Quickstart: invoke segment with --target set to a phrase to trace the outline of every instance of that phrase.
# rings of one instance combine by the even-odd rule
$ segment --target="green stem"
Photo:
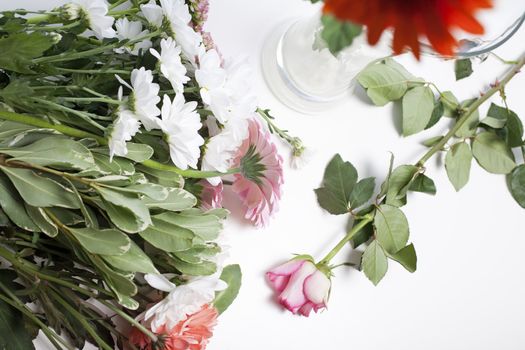
[[[460,112],[460,117],[452,129],[419,160],[415,166],[422,167],[435,153],[439,152],[456,133],[467,121],[472,114],[484,103],[506,86],[506,85],[520,70],[525,64],[525,54],[517,61],[518,63],[509,70],[504,76],[500,83],[491,88],[478,99],[471,104],[466,110]]]
[[[83,22],[79,21],[76,21],[65,25],[59,26],[47,26],[37,27],[39,26],[30,27],[31,30],[42,31],[56,31],[70,29],[75,27],[81,24]]]
[[[75,349],[68,344],[59,336],[50,329],[39,319],[22,303],[18,303],[18,301],[14,301],[0,294],[0,300],[4,301],[21,312],[39,327],[49,340],[52,344],[57,350],[64,350],[58,343],[59,342],[65,347],[69,350],[73,350]],[[0,282],[0,286],[4,287]]]
[[[130,71],[114,69],[102,69],[98,70],[94,69],[72,69],[68,68],[56,67],[56,69],[60,72],[70,73],[87,74],[115,74],[128,75],[131,73]]]
[[[158,341],[158,337],[152,332],[145,327],[139,322],[117,307],[116,307],[112,304],[104,300],[100,300],[98,301],[110,309],[118,315],[123,318],[127,321],[134,327],[138,329],[143,333],[149,337],[153,342],[157,342]]]
[[[105,52],[105,51],[112,50],[119,47],[132,45],[135,43],[140,42],[144,40],[149,39],[162,34],[162,30],[158,30],[142,37],[128,41],[118,42],[94,48],[89,50],[78,52],[64,52],[60,54],[52,56],[46,56],[34,59],[31,61],[35,64],[47,63],[52,62],[62,62],[95,56]]]
[[[101,347],[106,350],[113,350],[104,340],[99,337],[97,333],[86,320],[84,316],[73,307],[55,291],[52,289],[50,289],[51,294],[53,295],[55,300],[60,304],[72,315],[81,323],[84,328],[91,336],[96,342]]]
[[[100,102],[110,104],[114,104],[119,105],[123,104],[123,102],[109,98],[93,97],[55,97],[64,101],[73,102]]]
[[[48,22],[54,17],[56,13],[45,13],[47,14],[42,14],[28,18],[27,19],[27,24],[35,24],[44,22]]]
[[[0,110],[0,119],[8,120],[38,127],[56,130],[65,135],[77,138],[88,138],[93,139],[103,146],[108,144],[107,140],[103,137],[98,136],[85,131],[80,130],[59,124],[53,124],[36,117]],[[215,171],[202,171],[190,169],[184,170],[178,168],[172,165],[165,164],[152,160],[147,160],[141,163],[141,164],[149,168],[154,169],[171,172],[175,173],[187,178],[192,178],[201,179],[215,177],[220,177],[226,175],[240,173],[240,168],[234,168],[224,173]]]
[[[357,225],[353,226],[351,230],[347,234],[319,263],[319,265],[327,265],[339,252],[360,230],[373,220],[374,216],[370,214],[366,214],[363,218]]]
[[[55,102],[39,98],[33,98],[31,99],[39,103],[50,107],[57,110],[65,112],[70,113],[79,117],[86,122],[100,130],[104,131],[105,129],[104,127],[96,122],[91,118],[91,114],[73,109],[59,104]]]
[[[128,0],[119,0],[109,6],[109,9],[110,11],[126,2]]]
[[[7,260],[14,266],[19,268],[22,270],[27,272],[31,275],[39,278],[40,279],[55,283],[71,289],[90,297],[98,298],[99,296],[88,291],[81,287],[71,283],[65,281],[59,278],[48,275],[40,272],[38,267],[31,263],[27,261],[22,259],[18,259],[15,254],[6,249],[0,245],[0,255]],[[114,295],[106,290],[102,293],[112,297]]]

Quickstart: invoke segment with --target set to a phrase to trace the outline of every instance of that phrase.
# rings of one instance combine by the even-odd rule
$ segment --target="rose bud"
[[[302,315],[308,317],[312,310],[317,311],[326,307],[331,285],[329,277],[322,271],[309,259],[302,257],[298,257],[282,265],[267,272],[267,277],[274,290],[278,293],[278,298],[279,303],[293,313]]]

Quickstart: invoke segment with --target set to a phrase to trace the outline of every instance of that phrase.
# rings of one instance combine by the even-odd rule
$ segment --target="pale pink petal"
[[[317,271],[307,278],[304,283],[304,291],[305,295],[312,303],[317,304],[321,304],[326,299],[330,289],[331,283],[327,276],[321,271],[317,270]]]

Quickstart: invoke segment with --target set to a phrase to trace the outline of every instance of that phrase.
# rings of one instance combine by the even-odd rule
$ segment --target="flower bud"
[[[316,266],[311,260],[304,258],[296,258],[278,267],[267,272],[267,277],[274,290],[278,293],[278,300],[280,304],[294,314],[299,314],[308,317],[312,310],[317,311],[326,307],[327,300],[330,292],[331,284],[330,278]]]
[[[59,10],[61,14],[61,18],[62,18],[67,21],[69,21],[76,20],[80,18],[82,14],[82,7],[79,5],[75,3],[68,3],[64,5],[59,9]]]

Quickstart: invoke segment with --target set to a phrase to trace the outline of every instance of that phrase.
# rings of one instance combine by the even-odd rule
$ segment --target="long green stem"
[[[30,27],[31,30],[44,31],[54,31],[70,29],[75,27],[81,24],[83,22],[79,21],[76,21],[65,25],[59,26],[43,26],[39,27],[35,26],[34,27]]]
[[[359,222],[359,223],[352,228],[343,239],[341,239],[338,243],[319,263],[319,265],[327,265],[339,252],[349,241],[353,239],[356,234],[364,227],[373,220],[374,216],[370,214],[366,214]]]
[[[93,97],[55,97],[64,101],[73,102],[99,102],[103,103],[120,105],[124,103],[123,102],[109,98]]]
[[[108,144],[107,140],[103,137],[95,135],[85,131],[80,130],[63,125],[50,123],[41,119],[31,116],[0,110],[0,119],[8,120],[28,125],[44,128],[56,130],[65,135],[77,138],[88,138],[93,139],[103,146]],[[178,174],[184,177],[200,179],[215,177],[220,177],[225,175],[239,173],[240,169],[236,168],[232,169],[225,173],[213,171],[202,171],[189,169],[183,170],[171,165],[165,164],[152,160],[147,160],[141,163],[148,168],[171,172]]]
[[[436,153],[440,151],[462,126],[466,123],[469,118],[480,106],[494,95],[503,89],[506,85],[520,70],[525,64],[525,54],[517,61],[518,63],[509,70],[502,79],[499,84],[495,85],[486,92],[478,99],[471,104],[466,110],[462,111],[459,118],[454,127],[450,129],[448,133],[436,144],[416,163],[418,167],[423,167],[426,162]]]
[[[0,294],[0,300],[4,301],[21,312],[39,327],[48,339],[57,350],[61,350],[63,349],[59,344],[59,342],[65,347],[69,350],[73,350],[75,349],[68,344],[59,336],[50,329],[39,319],[29,310],[25,306],[23,303],[21,304],[6,297]]]
[[[54,109],[58,110],[75,115],[79,117],[87,123],[95,127],[100,130],[105,130],[105,128],[101,125],[96,122],[91,118],[89,113],[84,112],[73,109],[59,104],[54,102],[39,98],[33,98],[33,100],[39,103],[50,107]]]
[[[101,347],[106,350],[114,350],[102,339],[101,339],[97,333],[87,321],[85,317],[73,307],[55,291],[52,289],[50,289],[51,293],[56,301],[60,304],[72,315],[81,323],[84,328],[91,336],[96,342]]]
[[[111,69],[99,69],[101,70],[93,69],[72,69],[68,68],[56,67],[56,69],[60,72],[68,73],[87,74],[114,74],[129,75],[130,73],[131,72],[125,70]]]

